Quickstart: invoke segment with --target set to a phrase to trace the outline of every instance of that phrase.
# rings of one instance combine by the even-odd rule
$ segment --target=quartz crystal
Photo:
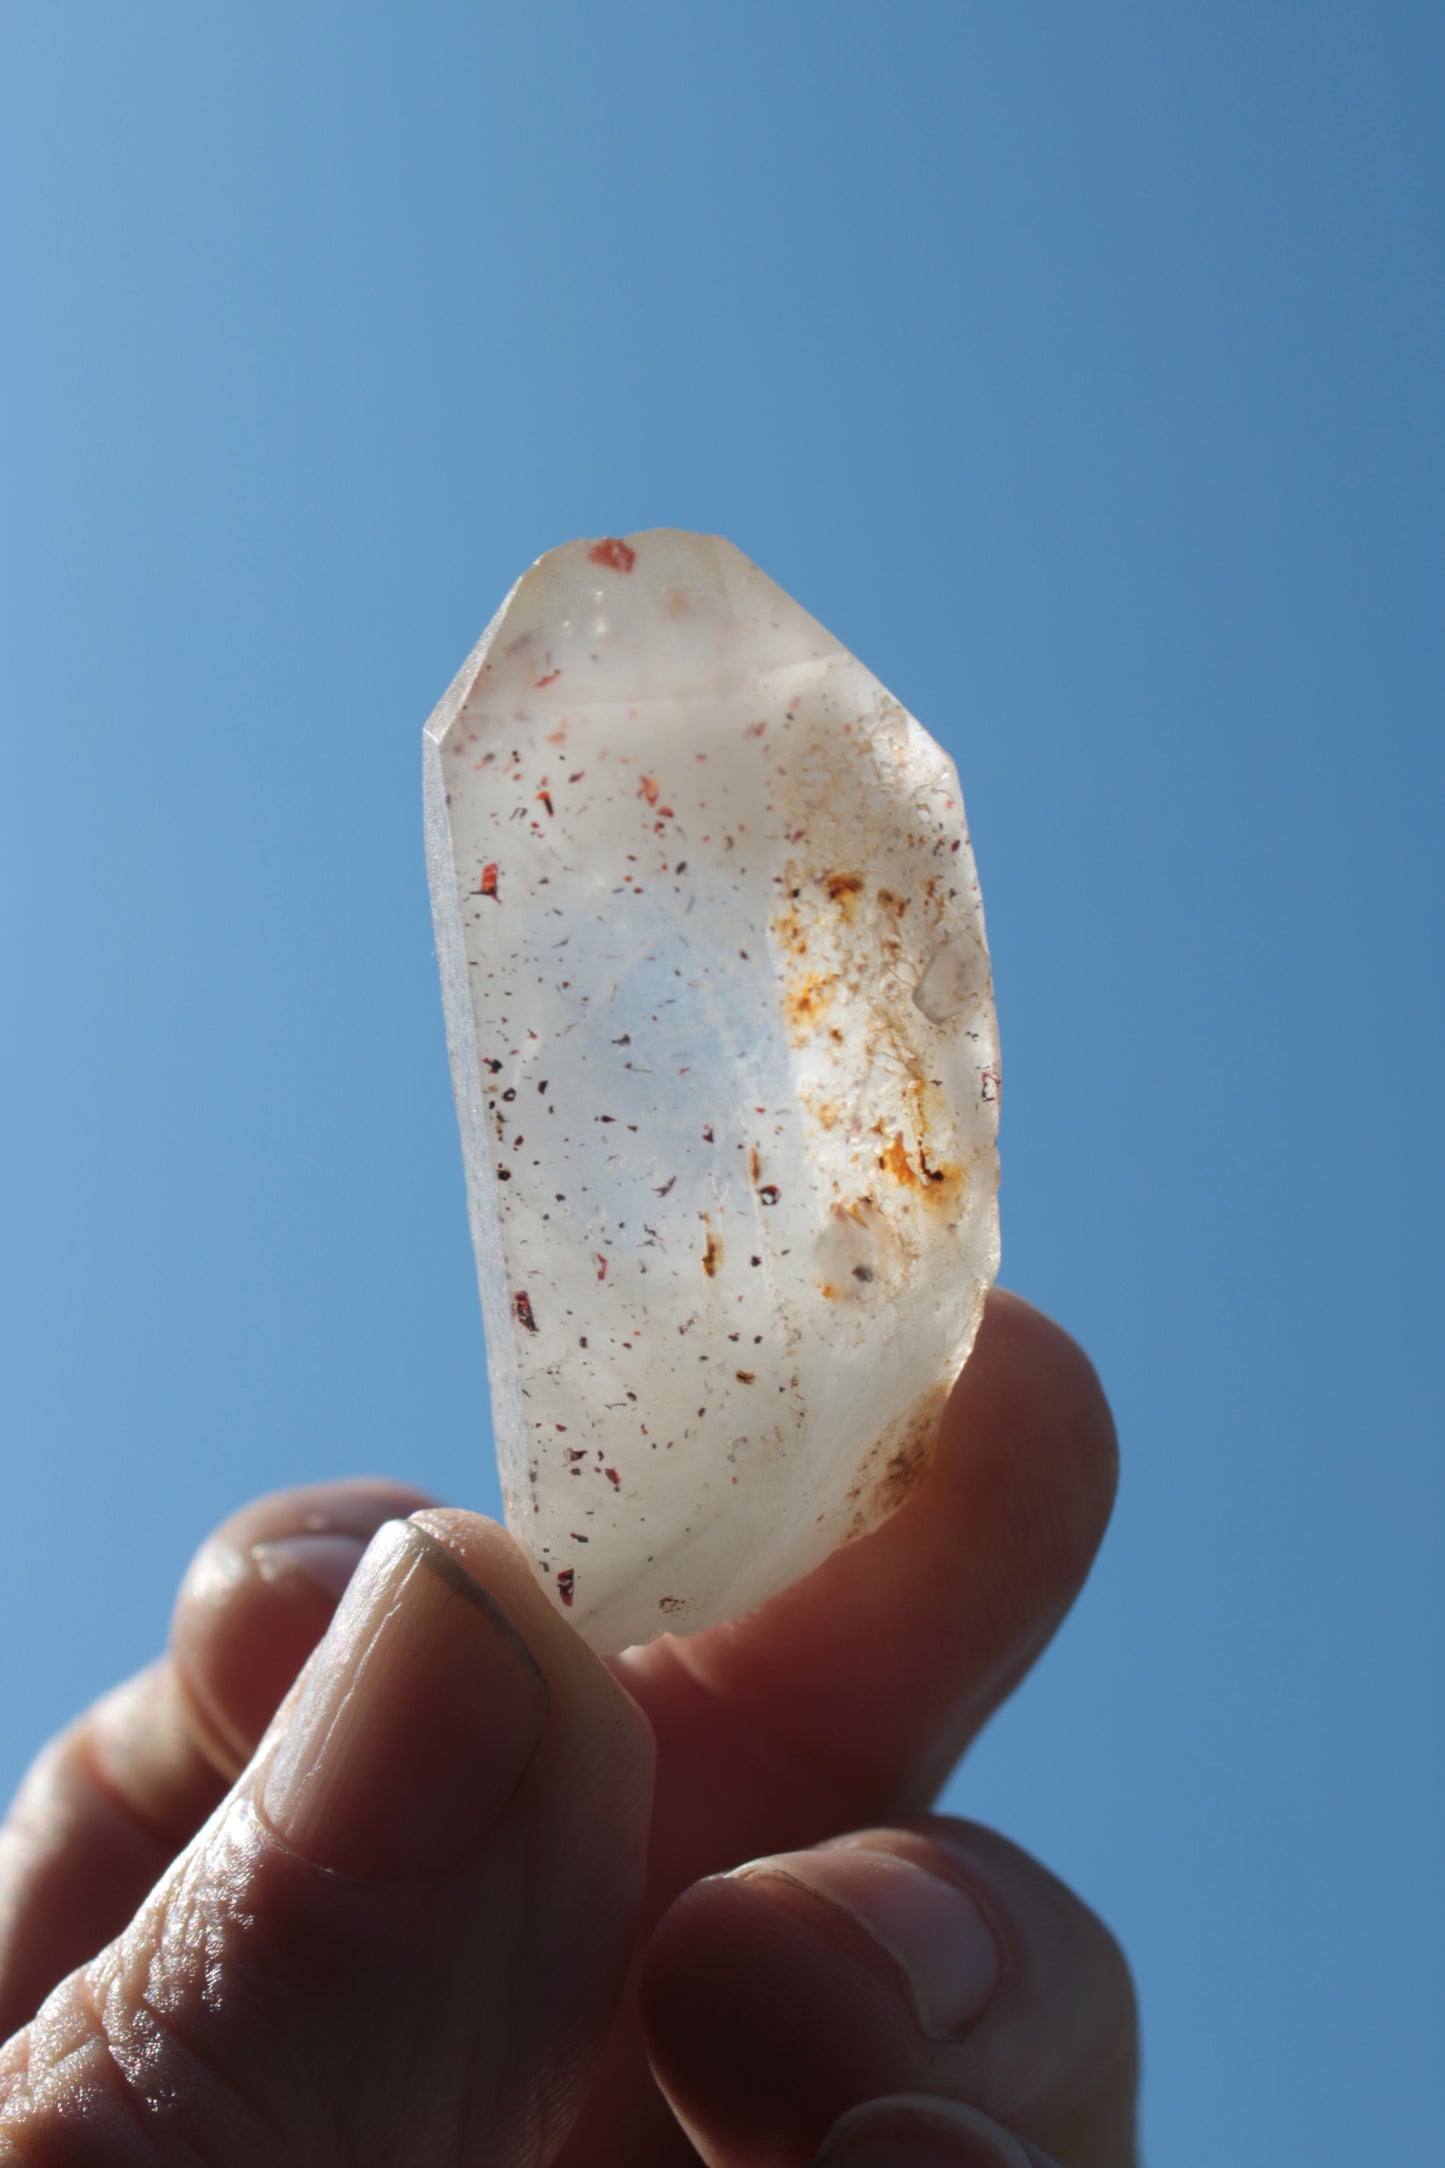
[[[957,775],[951,760],[860,662],[726,540],[663,530],[554,549],[521,578],[426,726],[426,803],[431,888],[488,1348],[494,1425],[508,1522],[560,1606],[599,1651],[699,1629],[750,1609],[895,1510],[924,1473],[943,1400],[969,1352],[997,1261],[997,1042],[982,912]]]

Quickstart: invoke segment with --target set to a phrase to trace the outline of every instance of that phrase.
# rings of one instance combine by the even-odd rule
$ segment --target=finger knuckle
[[[6,2047],[0,2060],[0,2168],[91,2168],[103,2161],[117,2168],[154,2168],[166,2158],[151,2130],[98,2009],[86,1972],[70,1974],[50,1995],[33,2021]]]
[[[242,1876],[223,1888],[189,1873],[183,1860],[116,1942],[58,1986],[0,2062],[0,2168],[10,2168],[6,2153],[37,2168],[140,2168],[194,2162],[199,2141],[216,2168],[262,2159],[280,2164],[298,2157],[293,2139],[298,2125],[287,2111],[297,2079],[284,2026],[268,2026],[247,1983],[247,1887]]]

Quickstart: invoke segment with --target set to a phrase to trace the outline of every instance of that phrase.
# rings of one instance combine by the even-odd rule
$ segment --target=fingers
[[[218,1528],[197,1553],[184,1578],[171,1623],[171,1648],[190,1731],[228,1781],[245,1765],[304,1661],[323,1633],[366,1546],[386,1519],[403,1518],[436,1502],[411,1487],[378,1479],[350,1480],[277,1492],[246,1505]]]
[[[34,2023],[0,2055],[0,2158],[129,2166],[185,2157],[234,2164],[551,2158],[577,2107],[625,1965],[642,1868],[650,1801],[651,1739],[640,1714],[550,1605],[504,1532],[469,1515],[437,1512],[381,1530],[292,1697],[227,1798],[117,1940],[53,1992]]]
[[[110,1941],[222,1797],[327,1625],[352,1569],[379,1525],[429,1502],[410,1488],[374,1481],[352,1481],[279,1493],[244,1508],[207,1540],[186,1573],[172,1626],[172,1654],[105,1696],[45,1750],[27,1776],[0,1833],[0,2040],[28,2019],[55,1982]]]
[[[1064,1331],[1014,1295],[994,1291],[978,1341],[949,1403],[928,1477],[894,1518],[750,1616],[686,1641],[664,1640],[618,1660],[622,1676],[653,1718],[668,1783],[672,1740],[680,1739],[695,1798],[677,1820],[697,1829],[715,1849],[679,1860],[678,1884],[702,1872],[750,1849],[776,1844],[780,1812],[800,1843],[870,1819],[913,1813],[926,1805],[968,1741],[1043,1649],[1087,1575],[1108,1519],[1116,1486],[1117,1454],[1113,1422],[1093,1367]]]
[[[994,1291],[977,1344],[947,1408],[928,1479],[893,1519],[749,1617],[686,1641],[665,1639],[612,1661],[648,1716],[658,1740],[657,1811],[645,1917],[649,1925],[689,1884],[759,1853],[805,1847],[854,1826],[893,1819],[925,1807],[965,1744],[1043,1648],[1085,1578],[1110,1513],[1117,1472],[1113,1423],[1092,1365],[1065,1332],[1015,1296]],[[663,2107],[647,2084],[633,1985],[593,2102],[617,2159],[682,2160]],[[592,2154],[580,2149],[566,2168],[591,2168]]]
[[[814,1850],[765,1859],[685,1892],[661,1922],[644,1960],[642,2011],[657,2080],[711,2168],[797,2168],[846,2111],[886,2096],[924,2095],[969,2106],[1072,2168],[1125,2168],[1132,2161],[1137,2042],[1134,1996],[1126,1964],[1111,1936],[1080,1901],[1013,1845],[973,1824],[930,1818],[907,1828],[867,1832]]]
[[[162,1661],[106,1696],[46,1749],[29,1772],[0,1831],[0,2040],[31,2016],[57,1979],[97,1950],[122,1927],[133,1909],[223,1794],[224,1785],[187,1730],[169,1661]]]
[[[972,2109],[919,2096],[876,2101],[848,2113],[834,2128],[810,2168],[1058,2168],[1037,2147],[1018,2139]]]

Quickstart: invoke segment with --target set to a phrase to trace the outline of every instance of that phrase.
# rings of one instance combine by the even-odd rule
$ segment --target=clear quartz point
[[[558,1603],[599,1651],[699,1629],[750,1610],[900,1506],[924,1474],[941,1405],[970,1350],[997,1261],[997,1037],[981,902],[954,763],[858,660],[724,539],[665,530],[554,549],[519,580],[426,727],[426,818],[431,889],[488,1349],[495,1433],[508,1522]]]

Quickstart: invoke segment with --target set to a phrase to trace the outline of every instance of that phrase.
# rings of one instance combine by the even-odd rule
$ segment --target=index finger
[[[715,1825],[721,1812],[771,1845],[779,1822],[815,1837],[878,1816],[916,1811],[927,1804],[968,1742],[1041,1653],[1084,1582],[1107,1523],[1116,1487],[1117,1451],[1112,1417],[1093,1367],[1069,1335],[1018,1296],[995,1290],[972,1355],[949,1401],[926,1479],[892,1519],[746,1618],[686,1640],[665,1639],[617,1659],[618,1670],[653,1719],[663,1757],[685,1758],[694,1814]]]

